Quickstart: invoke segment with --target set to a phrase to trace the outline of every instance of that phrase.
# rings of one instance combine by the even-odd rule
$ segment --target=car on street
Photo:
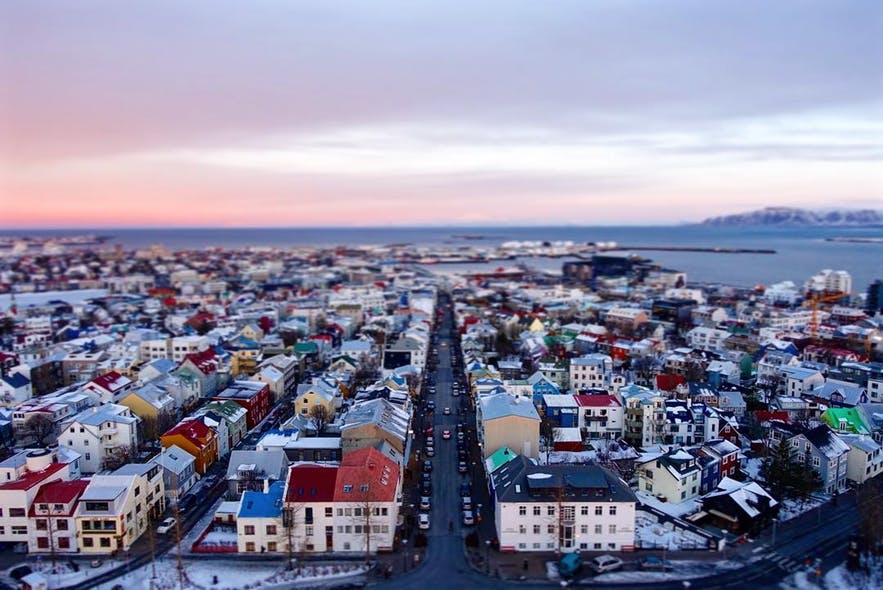
[[[471,496],[471,487],[469,483],[465,481],[460,483],[459,492],[460,496],[463,497]]]
[[[454,397],[458,397],[460,394],[458,389],[454,389],[452,392],[452,396]]]
[[[422,510],[427,511],[431,510],[431,498],[428,496],[420,496],[419,509]]]
[[[433,411],[435,408],[435,403],[433,400],[429,400],[426,405],[427,409],[431,411]]]
[[[462,448],[458,448],[458,461],[465,461],[467,457],[466,450]]]
[[[189,511],[194,505],[196,501],[196,497],[192,495],[186,495],[181,497],[178,503],[177,510],[182,513]]]
[[[430,483],[431,485],[432,477],[432,476],[430,472],[425,472],[421,474],[421,482],[426,483]]]
[[[471,526],[475,524],[474,516],[471,510],[464,510],[462,514],[462,519],[463,525],[467,526]]]
[[[459,461],[458,464],[458,472],[462,474],[463,474],[467,473],[468,469],[468,467],[465,461]]]
[[[428,435],[426,438],[425,442],[426,446],[434,446],[434,439],[433,435]]]
[[[434,447],[432,446],[426,446],[425,451],[426,455],[429,457],[434,457]]]
[[[461,498],[461,506],[463,510],[471,510],[472,508],[472,500],[470,496],[466,496]]]
[[[431,426],[424,429],[424,435],[428,436],[432,436],[434,433],[434,428]]]
[[[157,528],[157,534],[166,534],[173,530],[175,526],[176,522],[175,518],[170,517],[163,520]]]
[[[457,433],[457,440],[460,441],[464,441],[465,437],[465,434],[461,431]]]
[[[432,487],[430,482],[422,482],[421,487],[421,492],[420,490],[421,495],[426,496],[431,496],[432,494]]]
[[[648,556],[638,559],[638,568],[642,570],[651,571],[671,572],[674,568],[672,564],[668,561],[656,556]]]
[[[430,516],[427,514],[418,514],[418,528],[421,530],[428,530],[430,527]]]
[[[609,555],[601,555],[603,556],[598,556],[589,561],[588,566],[594,573],[599,574],[617,570],[623,566],[623,561],[616,557]]]
[[[443,430],[442,434],[442,438],[446,440],[452,439],[451,438],[451,431],[449,430]]]
[[[443,414],[446,415],[450,415],[451,413],[451,411],[450,407],[445,407],[443,411]]]
[[[426,472],[431,472],[433,467],[432,462],[431,460],[424,460],[423,465],[423,471]]]

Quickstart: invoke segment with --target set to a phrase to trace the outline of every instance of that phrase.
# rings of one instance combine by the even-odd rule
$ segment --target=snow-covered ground
[[[783,522],[792,519],[804,513],[814,509],[827,502],[831,499],[831,496],[826,494],[815,494],[805,500],[783,500],[778,517],[779,522]]]
[[[635,492],[641,503],[651,506],[672,516],[681,518],[685,516],[699,511],[701,505],[696,498],[679,503],[662,502],[652,495],[641,492]]]
[[[582,581],[586,583],[591,583],[591,581],[606,582],[654,582],[658,581],[690,579],[708,576],[724,570],[737,569],[745,564],[728,561],[717,562],[713,561],[678,561],[670,561],[674,570],[670,572],[657,572],[633,570],[618,571],[599,575]]]
[[[75,585],[95,576],[117,567],[123,563],[115,560],[101,560],[99,567],[91,567],[90,561],[74,560],[59,556],[54,567],[49,558],[37,561],[32,560],[25,563],[34,571],[43,574],[46,578],[50,589],[67,587]],[[76,572],[71,565],[72,560],[76,562],[79,568]]]
[[[182,552],[190,552],[193,544],[210,524],[223,499],[219,499],[215,503],[191,529],[181,540]]]
[[[317,587],[326,584],[330,587],[332,583],[364,576],[367,568],[362,564],[349,563],[332,565],[308,564],[303,566],[299,574],[297,570],[287,571],[283,562],[253,562],[217,559],[205,560],[188,560],[184,559],[185,583],[184,588],[188,590],[269,590],[277,587],[296,588],[300,586]],[[110,590],[118,584],[128,590],[174,590],[180,587],[176,559],[164,558],[156,562],[156,579],[152,578],[153,569],[150,564],[99,586],[97,590]]]
[[[820,578],[810,571],[801,571],[794,574],[782,581],[779,587],[783,590],[847,590],[851,589],[872,590],[883,590],[883,573],[873,580],[868,580],[864,575],[852,573],[846,570],[845,565],[841,565],[826,573]]]
[[[636,511],[636,536],[637,546],[643,548],[663,548],[670,550],[704,549],[707,545],[707,540],[691,532],[677,529],[669,522],[660,524],[654,515],[643,511]]]

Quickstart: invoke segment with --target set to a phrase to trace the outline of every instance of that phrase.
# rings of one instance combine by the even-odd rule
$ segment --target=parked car
[[[594,558],[588,564],[589,568],[594,572],[598,574],[617,570],[621,568],[623,564],[622,560],[616,557],[609,555],[602,555]]]
[[[467,465],[465,461],[459,461],[458,464],[458,472],[462,474],[463,474],[467,473],[468,469]]]
[[[462,513],[462,521],[464,526],[471,526],[475,524],[474,516],[471,510],[464,510]]]
[[[431,510],[431,498],[428,496],[421,496],[419,504],[419,509],[427,511]]]
[[[192,495],[185,495],[179,499],[178,506],[178,512],[182,512],[181,513],[189,511],[193,506],[196,500],[196,497]]]
[[[175,526],[176,522],[175,518],[170,517],[163,520],[157,528],[157,534],[166,534],[173,530]]]
[[[446,440],[450,439],[451,437],[451,431],[449,430],[443,430],[442,434],[442,438]]]
[[[432,400],[431,400],[427,402],[426,406],[428,410],[434,410],[435,408],[435,402]]]
[[[469,482],[462,482],[459,488],[459,492],[461,497],[471,496],[471,487]]]
[[[471,510],[472,508],[472,500],[470,496],[465,496],[461,498],[461,506],[463,510]]]
[[[418,528],[421,530],[428,530],[430,527],[430,516],[427,514],[418,514]]]
[[[642,570],[653,571],[659,571],[668,572],[673,571],[674,568],[672,564],[668,561],[655,556],[648,556],[638,559],[638,568]]]
[[[433,461],[426,459],[428,460],[424,460],[423,465],[423,471],[427,473],[431,472],[433,467],[432,462]]]
[[[432,446],[427,446],[425,450],[426,455],[429,457],[434,457],[434,447]]]
[[[421,483],[421,495],[430,496],[432,495],[432,487],[431,482],[427,481],[425,481]]]
[[[445,407],[443,411],[443,414],[446,415],[450,415],[451,413],[451,411],[450,407]]]

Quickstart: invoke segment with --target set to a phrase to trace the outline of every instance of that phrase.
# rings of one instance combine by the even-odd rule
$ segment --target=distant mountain
[[[833,210],[815,211],[797,208],[781,207],[769,207],[763,209],[740,214],[714,217],[703,220],[700,224],[711,226],[773,226],[796,227],[829,226],[835,227],[856,226],[883,226],[883,211],[869,209],[857,210]]]

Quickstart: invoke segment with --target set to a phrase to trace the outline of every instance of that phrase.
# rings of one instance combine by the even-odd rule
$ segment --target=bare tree
[[[55,433],[55,424],[49,417],[44,414],[34,414],[25,421],[25,430],[26,434],[33,438],[38,445],[45,445],[49,444],[53,441]]]
[[[306,533],[306,526],[313,523],[306,520],[308,520],[304,504],[295,502],[286,502],[282,516],[282,522],[286,537],[287,569],[291,571],[294,567],[294,559],[295,555],[301,552],[305,541]],[[326,548],[330,551],[334,548]]]
[[[142,418],[141,424],[142,440],[147,441],[155,441],[159,439],[160,435],[167,431],[176,424],[175,415],[170,412],[159,412],[157,417],[147,416]]]
[[[309,413],[310,418],[312,419],[316,429],[316,435],[318,436],[324,429],[331,417],[327,407],[321,404],[315,404],[310,408]]]
[[[354,500],[346,510],[351,510],[354,533],[361,534],[364,541],[364,557],[367,564],[370,560],[374,543],[382,534],[382,528],[387,521],[383,519],[384,513],[388,509],[385,505],[381,506],[382,502],[378,502],[376,494],[368,484],[361,484],[358,490],[353,492]]]
[[[116,469],[130,462],[137,455],[137,450],[135,446],[131,445],[127,445],[109,449],[101,463],[101,469]]]

